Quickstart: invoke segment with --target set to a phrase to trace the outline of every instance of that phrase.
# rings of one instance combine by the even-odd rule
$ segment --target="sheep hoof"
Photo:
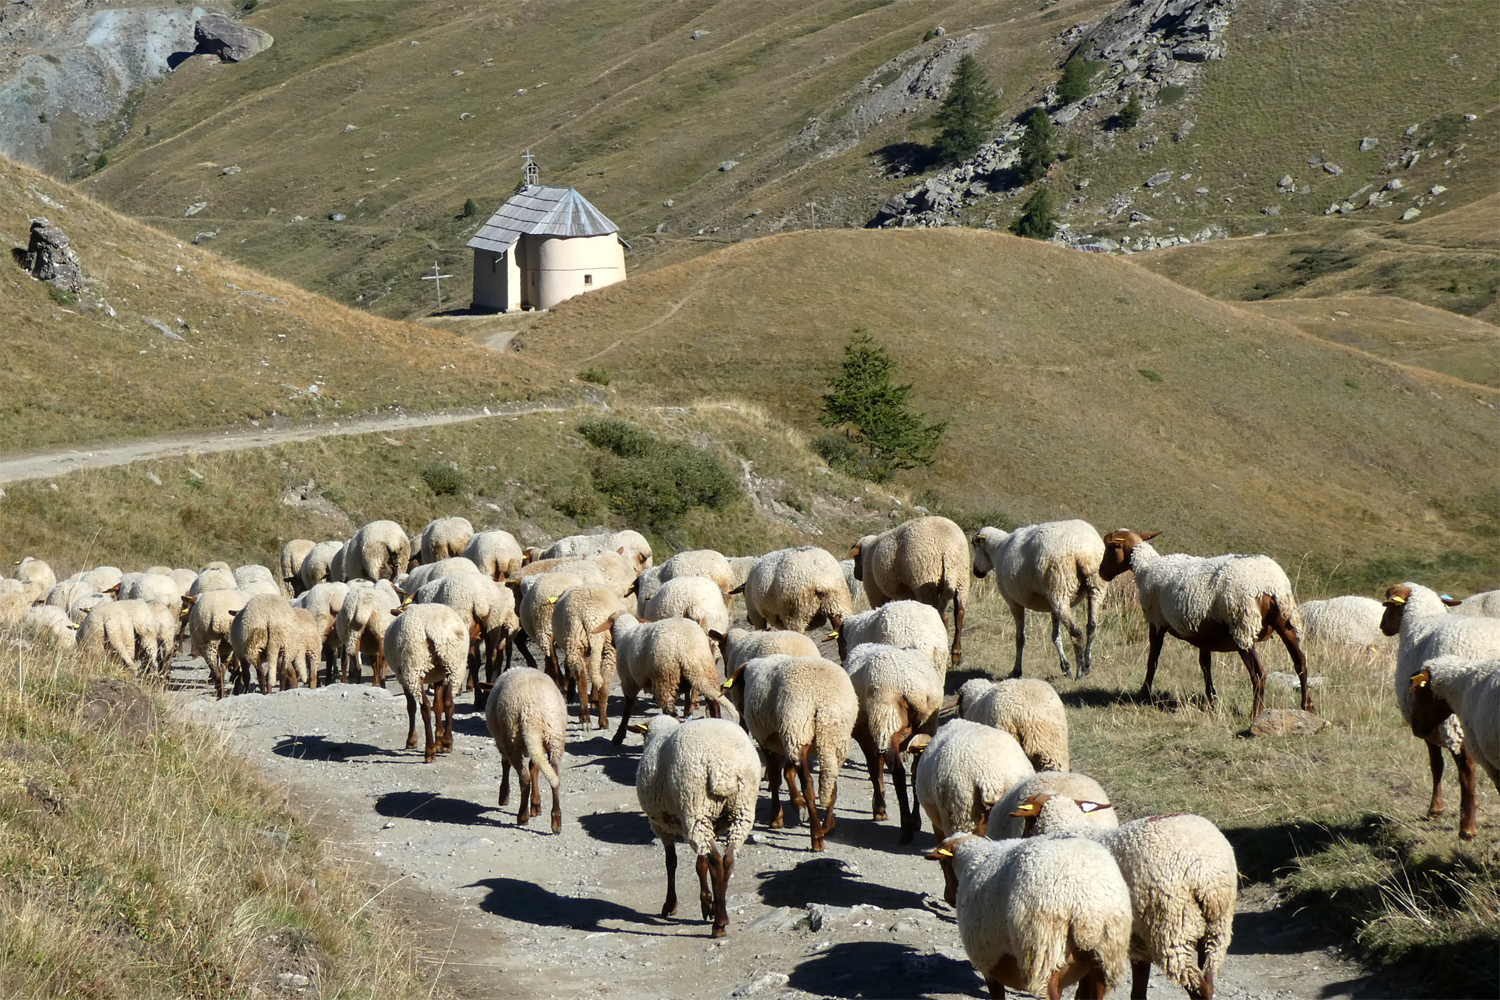
[[[915,838],[915,830],[903,829],[900,837],[898,843],[904,845],[912,843]]]
[[[726,936],[726,926],[717,924],[712,926],[711,934],[711,938],[721,938]]]
[[[888,819],[888,815],[886,810],[882,809],[873,812],[873,820],[878,821],[884,821]]]
[[[1460,829],[1459,834],[1460,841],[1467,842],[1474,840],[1476,835],[1476,831]]]

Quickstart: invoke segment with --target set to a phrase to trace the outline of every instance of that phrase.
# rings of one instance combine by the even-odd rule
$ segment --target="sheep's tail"
[[[727,717],[733,718],[735,714],[732,703],[723,695],[721,686],[717,680],[717,668],[715,664],[713,675],[706,676],[700,671],[689,668],[685,670],[686,678],[691,689],[699,694],[705,701],[718,704],[722,712],[727,712]]]
[[[1107,990],[1113,990],[1129,973],[1129,946],[1131,922],[1128,914],[1111,914],[1087,905],[1072,907],[1071,914],[1052,914],[1053,920],[1067,920],[1066,927],[1048,928],[1045,918],[1034,925],[1021,959],[1027,982],[1027,990],[1039,996],[1047,995],[1049,979],[1054,971],[1066,964],[1070,953],[1076,958],[1086,958],[1103,971]]]
[[[830,808],[836,792],[837,780],[848,751],[849,733],[845,729],[841,739],[832,720],[819,711],[814,718],[813,750],[817,758],[819,768],[818,783],[818,800],[820,809],[826,812]]]
[[[529,713],[523,710],[520,720],[523,741],[529,758],[552,787],[556,788],[560,787],[560,778],[547,753],[542,735],[543,720],[531,717]]]

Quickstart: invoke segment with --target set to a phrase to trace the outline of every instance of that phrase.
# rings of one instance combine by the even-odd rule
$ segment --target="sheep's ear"
[[[1430,669],[1425,668],[1413,674],[1409,682],[1409,693],[1414,693],[1421,688],[1429,686],[1431,681]]]
[[[81,623],[77,623],[70,621],[68,627],[72,630],[79,630],[81,627]]]
[[[619,613],[611,616],[600,625],[589,631],[589,635],[599,634],[612,628]]]
[[[1077,804],[1080,811],[1087,814],[1112,808],[1112,803],[1103,803],[1088,801],[1078,801]]]
[[[1028,818],[1036,816],[1039,812],[1039,808],[1033,801],[1029,800],[1020,805],[1008,815],[1018,818]]]
[[[835,630],[829,632],[825,639],[827,641],[832,641],[836,640],[839,636],[839,632],[836,628]]]
[[[624,546],[620,546],[616,551],[618,554],[625,555],[625,550]]]
[[[861,545],[855,544],[849,551],[844,558],[851,559],[856,559],[860,555],[861,549]]]
[[[200,595],[184,595],[184,600],[189,607],[198,600]]]
[[[940,709],[942,711],[951,711],[957,709],[960,704],[960,696],[956,693],[946,697],[942,703]]]
[[[1443,604],[1449,607],[1456,607],[1462,604],[1462,600],[1454,598],[1449,595],[1444,594],[1439,596]]]
[[[745,666],[741,665],[732,676],[722,683],[721,689],[726,691],[731,689],[734,684],[741,679]]]
[[[1163,532],[1160,531],[1148,532],[1140,533],[1140,539],[1143,541],[1148,541],[1157,537]]]
[[[648,733],[648,726],[643,723],[633,723],[627,727],[629,731],[644,735]]]
[[[920,754],[926,750],[932,739],[931,735],[925,734],[919,734],[912,737],[907,743],[905,749],[912,754]]]
[[[951,859],[954,856],[952,850],[946,846],[946,841],[944,845],[940,845],[932,851],[923,856],[927,860],[939,861]]]
[[[707,635],[713,642],[721,644],[725,641],[726,637],[723,633],[711,629],[707,631]]]

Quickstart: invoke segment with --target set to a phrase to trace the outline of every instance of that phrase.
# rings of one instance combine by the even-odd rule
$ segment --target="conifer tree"
[[[843,429],[849,440],[866,448],[875,477],[891,469],[909,469],[933,464],[946,423],[925,424],[925,415],[909,408],[912,384],[893,384],[894,363],[885,347],[879,344],[863,329],[857,326],[844,350],[844,358],[838,373],[827,378],[830,392],[823,396],[822,425]]]
[[[948,94],[936,115],[936,121],[943,128],[934,143],[934,153],[941,162],[957,165],[972,156],[982,144],[999,111],[1000,103],[977,60],[972,55],[966,54],[959,59]]]

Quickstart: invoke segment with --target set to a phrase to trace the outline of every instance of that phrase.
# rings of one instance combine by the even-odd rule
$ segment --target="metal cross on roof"
[[[430,280],[434,281],[437,294],[437,307],[440,312],[442,303],[441,296],[441,280],[445,278],[453,278],[452,274],[441,274],[439,264],[435,260],[432,275],[423,275],[421,280]]]
[[[535,162],[535,158],[528,148],[523,154],[524,165],[523,168],[523,179],[525,184],[530,185],[535,185],[539,183],[539,168]]]

